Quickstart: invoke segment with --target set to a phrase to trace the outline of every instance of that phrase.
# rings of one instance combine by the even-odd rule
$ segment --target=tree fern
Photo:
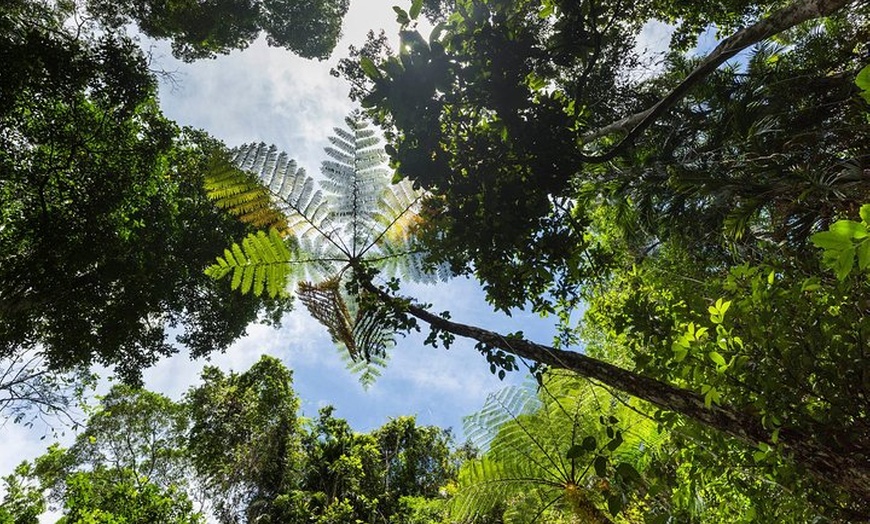
[[[215,278],[232,277],[232,287],[243,292],[275,294],[292,287],[313,317],[326,327],[334,341],[342,347],[350,360],[350,368],[360,372],[364,383],[373,380],[378,374],[376,367],[384,365],[388,350],[395,342],[388,311],[347,292],[345,286],[359,268],[375,269],[386,278],[400,277],[412,281],[426,281],[449,276],[445,268],[428,268],[413,233],[422,219],[419,214],[422,195],[406,182],[391,184],[386,155],[374,130],[355,113],[346,119],[347,129],[336,128],[325,151],[329,158],[321,164],[322,179],[316,181],[285,154],[266,144],[245,145],[232,151],[231,160],[233,167],[218,165],[207,179],[207,190],[218,206],[255,227],[270,228],[268,233],[260,231],[228,249],[207,272]]]
[[[460,474],[460,488],[451,505],[454,516],[462,520],[486,513],[499,505],[505,505],[505,522],[520,523],[537,521],[542,515],[557,512],[585,522],[610,522],[608,515],[618,515],[631,498],[631,491],[641,481],[637,470],[644,468],[644,458],[656,448],[659,438],[653,424],[630,410],[601,388],[576,380],[550,374],[539,391],[531,387],[513,387],[490,396],[482,410],[466,419],[466,432],[475,444],[486,451],[482,457],[465,465]]]

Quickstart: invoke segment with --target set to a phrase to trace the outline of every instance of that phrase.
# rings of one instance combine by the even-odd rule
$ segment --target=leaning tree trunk
[[[557,349],[512,336],[508,337],[492,331],[448,320],[404,300],[398,303],[396,299],[371,283],[364,283],[363,287],[388,304],[393,305],[438,330],[478,341],[490,347],[497,348],[513,355],[555,368],[568,370],[648,402],[662,409],[675,412],[752,445],[762,442],[774,445],[769,431],[765,430],[758,417],[726,405],[706,405],[701,395],[576,352]],[[856,497],[858,501],[870,501],[870,457],[861,442],[850,445],[839,443],[823,443],[803,431],[792,428],[781,428],[778,441],[795,460],[817,478],[839,486]]]

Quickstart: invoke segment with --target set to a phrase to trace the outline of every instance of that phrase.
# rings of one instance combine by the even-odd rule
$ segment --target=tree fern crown
[[[357,368],[359,361],[383,363],[386,349],[394,344],[394,335],[370,308],[360,307],[360,296],[351,296],[344,287],[355,270],[364,267],[377,270],[382,277],[424,282],[448,277],[447,268],[427,268],[425,254],[414,237],[415,226],[421,222],[420,210],[423,194],[406,182],[390,183],[391,172],[377,132],[356,112],[346,119],[346,128],[335,128],[321,166],[322,178],[316,181],[283,152],[261,143],[241,146],[231,151],[228,161],[216,161],[207,180],[207,190],[218,206],[257,228],[269,229],[251,234],[239,244],[233,244],[206,272],[216,279],[232,275],[231,286],[243,292],[279,294],[294,288],[314,318],[326,326],[334,340],[345,349]],[[374,377],[372,370],[363,370],[363,377]]]

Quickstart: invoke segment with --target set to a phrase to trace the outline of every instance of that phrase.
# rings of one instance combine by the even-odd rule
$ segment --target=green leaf
[[[863,68],[858,74],[855,81],[856,85],[862,90],[861,96],[870,104],[870,65]]]
[[[367,57],[362,57],[360,60],[360,65],[363,71],[368,77],[372,79],[377,79],[382,77],[380,71],[371,59]]]
[[[623,507],[623,503],[621,494],[616,493],[609,496],[607,500],[608,510],[610,514],[615,516],[621,511]]]
[[[417,19],[421,11],[423,3],[423,0],[413,0],[413,1],[408,14],[409,14],[410,19],[415,20]]]
[[[830,231],[848,239],[861,239],[867,237],[867,229],[865,225],[859,222],[848,220],[839,220],[830,227]]]
[[[603,456],[599,455],[595,459],[593,463],[594,469],[597,476],[602,477],[606,477],[607,469],[607,458]]]
[[[704,394],[704,401],[707,408],[711,407],[713,402],[718,400],[719,396],[716,388],[708,385],[702,386],[702,390],[706,389],[706,392]]]
[[[838,279],[842,281],[847,277],[853,268],[856,251],[855,246],[850,246],[849,248],[842,251],[834,264],[833,268]]]
[[[407,12],[401,8],[397,6],[392,6],[397,15],[396,22],[404,26],[409,24],[411,20]]]
[[[817,247],[828,250],[840,250],[848,248],[851,244],[850,236],[844,236],[833,231],[824,231],[812,235],[810,238],[811,242]]]
[[[859,213],[862,220],[865,224],[870,224],[870,204],[865,204],[861,206]]]
[[[865,270],[870,264],[870,240],[865,240],[857,246],[858,264],[859,270]]]
[[[723,366],[727,363],[723,356],[719,353],[715,351],[712,351],[708,353],[709,358],[715,363],[719,366]]]
[[[817,290],[821,288],[818,278],[812,277],[804,280],[801,287],[802,292],[808,291],[812,291]]]
[[[585,450],[590,451],[594,451],[597,446],[597,442],[594,436],[588,436],[583,439],[581,446]]]
[[[235,266],[233,270],[233,275],[231,283],[231,289],[236,290],[241,286],[243,273],[243,266]]]
[[[634,466],[626,462],[621,462],[615,468],[618,474],[628,481],[635,482],[641,482],[642,478]]]

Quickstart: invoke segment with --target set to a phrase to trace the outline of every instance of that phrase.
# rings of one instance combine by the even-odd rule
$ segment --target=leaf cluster
[[[161,395],[118,385],[100,400],[71,449],[53,446],[33,464],[25,462],[4,480],[7,490],[0,509],[0,522],[33,522],[47,507],[44,491],[49,488],[49,501],[61,505],[62,522],[199,523],[209,517],[223,524],[265,522],[406,522],[440,522],[443,504],[440,489],[456,475],[456,463],[450,431],[417,424],[413,417],[399,417],[370,432],[356,432],[328,406],[312,420],[299,416],[300,401],[292,388],[292,373],[276,359],[264,356],[246,372],[224,372],[209,366],[203,371],[201,383],[192,387],[182,401],[174,402]]]
[[[322,60],[328,57],[340,38],[342,20],[349,6],[349,0],[318,0],[314,2],[304,2],[296,0],[236,0],[217,2],[194,3],[178,0],[163,1],[151,0],[126,0],[122,1],[88,0],[86,6],[89,13],[108,29],[119,30],[133,21],[141,32],[153,38],[171,40],[173,53],[177,58],[187,61],[214,57],[219,54],[226,54],[233,50],[244,49],[263,32],[270,46],[282,47],[305,58],[316,58]]]

